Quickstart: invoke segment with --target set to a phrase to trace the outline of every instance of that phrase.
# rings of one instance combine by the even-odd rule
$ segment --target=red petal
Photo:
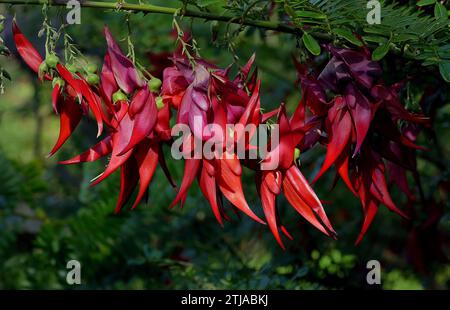
[[[39,67],[43,61],[42,57],[39,54],[36,50],[28,40],[23,34],[19,28],[15,21],[13,21],[12,26],[13,36],[17,50],[19,54],[28,66],[37,74],[39,70]],[[51,80],[50,76],[46,74],[45,77],[47,80]]]
[[[263,172],[259,175],[260,176],[256,175],[257,179],[258,190],[261,200],[263,209],[268,225],[274,236],[281,248],[286,249],[282,241],[278,230],[276,208],[276,196],[270,188],[271,181],[276,179],[275,173],[271,171],[268,172]],[[278,186],[281,186],[279,183]],[[279,181],[281,183],[280,178]]]
[[[199,185],[202,192],[208,201],[215,216],[220,225],[223,226],[223,223],[221,214],[217,200],[217,190],[216,186],[215,177],[207,171],[214,168],[207,160],[203,160],[203,164],[199,178]]]
[[[121,151],[128,142],[130,138],[132,122],[127,113],[122,120],[117,128],[117,132],[112,135],[112,153],[111,158],[107,167],[100,177],[92,182],[91,187],[101,182],[129,159],[132,153],[132,149],[123,155],[119,155],[119,151]]]
[[[112,140],[111,136],[108,136],[102,140],[94,146],[85,152],[71,159],[59,162],[61,164],[74,164],[84,162],[92,162],[97,160],[111,153],[112,149]]]
[[[200,168],[201,160],[192,158],[193,159],[186,159],[185,161],[184,174],[183,178],[182,183],[176,197],[172,203],[171,202],[170,208],[171,208],[177,204],[178,202],[182,201],[186,198],[187,192],[192,183],[195,179],[198,173]]]
[[[344,149],[348,142],[351,137],[352,123],[351,118],[348,112],[344,110],[337,111],[333,111],[336,113],[336,117],[332,120],[331,127],[331,132],[329,132],[330,137],[326,155],[325,160],[319,172],[316,176],[312,182],[313,183],[327,170],[336,160]],[[334,112],[331,110],[337,109],[337,105],[334,105],[330,110],[329,115]]]
[[[139,91],[135,97],[137,101],[141,100],[142,93],[148,93],[145,103],[142,109],[139,113],[135,115],[133,122],[133,126],[130,140],[124,149],[120,151],[120,155],[130,150],[150,134],[156,122],[157,118],[157,109],[155,101],[153,94],[149,93],[147,88],[144,88],[140,91]],[[130,109],[135,101],[135,100],[132,101]]]
[[[115,214],[119,213],[126,202],[128,201],[136,186],[138,181],[138,177],[136,163],[134,160],[129,160],[121,167],[120,186],[120,191],[118,200],[116,205]]]
[[[48,155],[48,157],[52,156],[65,142],[71,135],[79,123],[81,119],[82,115],[82,111],[79,104],[75,103],[75,98],[71,97],[67,97],[60,105],[59,109],[60,113],[60,128],[58,140],[51,151]]]
[[[370,200],[366,207],[364,209],[364,220],[362,228],[360,233],[355,243],[355,244],[359,244],[364,236],[373,220],[376,213],[378,209],[378,205],[372,200]]]
[[[333,229],[332,226],[327,217],[323,207],[320,201],[306,179],[297,167],[294,165],[286,171],[286,175],[297,194],[316,214],[321,220],[325,225],[329,231],[336,235],[336,233]]]
[[[86,81],[81,78],[82,77],[74,78],[72,75],[63,65],[59,64],[57,66],[57,70],[61,77],[76,91],[79,101],[82,102],[82,97],[85,98],[97,122],[98,128],[97,137],[100,136],[103,130],[103,115],[102,111],[100,107],[100,101],[98,97],[93,93]]]
[[[230,157],[230,158],[219,159],[215,161],[217,165],[218,171],[217,175],[218,183],[220,189],[224,196],[236,207],[245,213],[253,219],[258,222],[264,224],[264,221],[259,218],[249,207],[246,201],[244,196],[240,174],[241,174],[241,170],[239,160],[234,154],[232,155],[226,155]]]
[[[317,219],[314,213],[311,208],[307,205],[297,193],[294,186],[288,178],[284,178],[283,183],[283,191],[285,196],[288,201],[300,215],[301,215],[309,222],[318,229],[325,234],[329,236],[329,234],[323,226]]]
[[[137,195],[136,199],[132,207],[133,210],[139,203],[144,196],[146,192],[151,181],[157,166],[159,153],[158,151],[159,147],[157,143],[147,140],[140,144],[135,153],[134,157],[137,163],[138,167],[140,182],[139,191]]]

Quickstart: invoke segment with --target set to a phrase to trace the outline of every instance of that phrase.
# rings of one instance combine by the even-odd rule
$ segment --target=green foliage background
[[[71,139],[57,155],[48,159],[44,158],[56,139],[59,124],[51,109],[49,86],[37,84],[34,76],[14,57],[0,59],[1,63],[11,74],[13,82],[6,85],[6,94],[0,96],[0,289],[72,289],[76,288],[113,289],[328,289],[371,287],[366,284],[366,262],[372,259],[380,260],[382,267],[382,289],[419,289],[448,288],[450,273],[448,262],[448,238],[450,230],[448,211],[448,192],[438,184],[448,184],[449,170],[450,107],[445,82],[436,94],[438,112],[434,124],[435,135],[429,132],[422,133],[418,142],[431,148],[427,156],[435,160],[418,159],[428,203],[415,205],[419,217],[412,223],[407,223],[382,207],[367,235],[360,246],[353,245],[359,231],[362,217],[360,203],[340,184],[331,192],[332,172],[315,186],[339,235],[338,241],[327,239],[293,212],[284,200],[280,201],[281,215],[296,240],[287,243],[286,252],[279,248],[268,229],[245,218],[240,219],[232,214],[233,221],[221,229],[197,187],[191,191],[184,209],[167,209],[175,194],[160,170],[152,182],[149,201],[133,211],[125,210],[119,215],[113,214],[118,188],[118,174],[90,189],[88,181],[102,171],[105,161],[77,166],[59,166],[56,161],[69,158],[93,144],[95,135],[95,123],[83,122]],[[250,28],[235,32],[239,27],[232,25],[227,33],[225,24],[219,23],[218,41],[211,42],[211,24],[185,18],[182,23],[191,28],[203,57],[225,67],[235,59],[241,65],[255,51],[263,82],[262,105],[268,109],[285,100],[291,112],[301,96],[295,83],[295,71],[290,60],[291,53],[303,59],[307,52],[291,35],[266,33]],[[79,48],[95,62],[100,63],[105,47],[102,28],[105,23],[119,40],[125,38],[125,14],[84,9],[82,13],[82,23],[69,29]],[[176,45],[170,36],[171,16],[137,14],[132,16],[132,35],[138,59],[147,64],[145,52],[172,51]],[[399,62],[397,56],[390,55],[383,60],[386,78],[395,81],[411,73],[424,72],[422,80],[410,83],[404,98],[409,108],[415,109],[426,86],[441,83],[437,67],[418,67],[412,62]],[[6,13],[14,13],[23,31],[43,51],[42,40],[36,39],[41,17],[39,8],[0,7]],[[302,155],[302,171],[308,176],[313,175],[320,165],[325,151],[320,148]],[[429,217],[433,200],[443,207],[444,216],[416,242],[413,233],[421,229]],[[66,263],[73,258],[82,263],[82,285],[74,287],[66,284]],[[261,214],[252,177],[246,172],[244,183],[250,206]],[[169,167],[178,182],[182,179],[183,163],[169,160]],[[212,12],[221,12],[219,1],[196,1]],[[232,13],[243,9],[252,1],[228,1]],[[248,11],[254,16],[265,7],[261,4]],[[404,198],[394,191],[395,201],[400,205],[404,204]],[[413,263],[419,256],[425,264],[422,268]],[[63,9],[53,9],[55,23]],[[179,5],[178,1],[158,1],[167,5]],[[419,252],[410,252],[411,245],[418,244]]]

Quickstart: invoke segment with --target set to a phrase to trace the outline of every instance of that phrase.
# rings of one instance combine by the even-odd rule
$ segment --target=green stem
[[[183,16],[198,18],[208,20],[213,20],[255,27],[279,32],[295,34],[303,33],[301,29],[285,24],[271,21],[248,19],[249,18],[236,19],[235,16],[225,15],[219,15],[207,12],[198,11],[198,10],[185,9],[183,12]],[[175,8],[146,4],[141,4],[121,3],[119,8],[116,2],[84,1],[80,1],[81,7],[104,9],[121,10],[135,12],[167,14],[168,15],[173,15],[181,9]],[[15,5],[41,5],[47,3],[53,6],[66,6],[66,1],[59,0],[0,0],[0,3]],[[330,35],[323,33],[310,33],[314,36],[320,39],[329,40],[333,39]]]

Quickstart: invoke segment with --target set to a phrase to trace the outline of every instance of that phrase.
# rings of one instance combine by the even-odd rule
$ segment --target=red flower
[[[329,51],[333,56],[316,80],[312,77],[307,75],[306,70],[297,65],[301,84],[305,90],[306,98],[306,103],[313,113],[324,118],[323,130],[328,134],[326,156],[323,164],[313,182],[321,176],[334,164],[339,174],[347,186],[361,201],[365,215],[362,231],[356,242],[360,242],[364,234],[367,230],[380,204],[386,205],[390,210],[407,217],[405,213],[398,209],[390,197],[385,176],[385,159],[394,164],[402,161],[400,149],[421,149],[400,131],[396,122],[402,120],[417,123],[426,123],[427,119],[420,115],[414,115],[405,110],[401,104],[397,92],[401,85],[385,86],[381,80],[381,69],[378,64],[370,59],[370,55],[367,50],[356,51],[328,46]],[[399,169],[393,166],[393,179],[406,191],[405,170]],[[326,89],[336,94],[330,103],[325,102],[324,95]],[[413,171],[415,167],[415,163],[406,168]],[[353,171],[350,178],[349,170]]]

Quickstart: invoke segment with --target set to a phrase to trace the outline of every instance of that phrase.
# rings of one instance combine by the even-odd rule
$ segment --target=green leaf
[[[284,8],[287,14],[292,17],[295,18],[297,15],[295,11],[296,10],[292,10],[294,9],[286,3],[285,2]]]
[[[417,40],[419,38],[416,35],[412,34],[405,33],[401,33],[399,34],[394,34],[392,41],[393,42],[401,42],[413,40]]]
[[[384,36],[388,36],[390,32],[389,28],[384,27],[381,25],[372,25],[374,26],[363,28],[364,32],[372,34],[382,35]]]
[[[204,8],[202,7],[206,7],[212,5],[218,4],[219,2],[223,2],[223,0],[198,0],[197,2],[198,6]]]
[[[427,6],[435,3],[437,1],[435,0],[422,0],[420,1],[415,5],[420,6]]]
[[[375,36],[365,36],[363,37],[364,41],[369,42],[381,43],[382,44],[386,43],[388,41],[385,37]]]
[[[337,28],[333,30],[334,33],[350,42],[351,43],[359,47],[363,45],[361,41],[348,29],[344,28]]]
[[[372,58],[374,61],[378,61],[380,60],[388,53],[389,49],[390,42],[388,42],[379,46],[374,50],[372,54]]]
[[[318,19],[326,19],[327,16],[321,13],[314,12],[308,11],[296,11],[296,16],[299,17],[309,18]]]
[[[436,19],[447,19],[448,17],[447,9],[446,9],[444,5],[438,2],[435,5],[434,10],[434,14]]]
[[[446,82],[450,82],[450,61],[445,61],[447,62],[441,62],[439,65],[439,70],[442,77]]]
[[[308,33],[304,33],[303,37],[302,35],[302,40],[309,52],[316,56],[320,55],[321,50],[320,46],[316,40],[309,34]]]

